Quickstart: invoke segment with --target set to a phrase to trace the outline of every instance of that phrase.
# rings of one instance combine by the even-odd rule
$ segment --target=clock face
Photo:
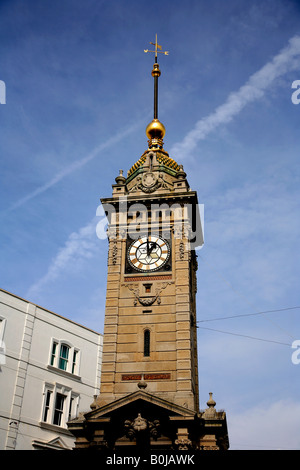
[[[169,245],[167,241],[159,237],[155,236],[144,236],[136,240],[129,246],[127,254],[130,265],[139,271],[144,272],[154,271],[159,269],[168,261],[170,254],[170,249]]]

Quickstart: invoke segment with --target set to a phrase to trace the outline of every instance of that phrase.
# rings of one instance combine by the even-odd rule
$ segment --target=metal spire
[[[158,44],[157,39],[157,33],[156,36],[155,43],[151,42],[149,43],[155,46],[155,50],[147,50],[149,49],[144,50],[145,53],[150,52],[155,53],[155,62],[153,66],[153,69],[151,73],[154,78],[154,119],[158,119],[158,78],[161,74],[158,63],[157,62],[157,57],[158,53],[161,53],[168,56],[169,52],[167,51],[162,51],[162,46]]]

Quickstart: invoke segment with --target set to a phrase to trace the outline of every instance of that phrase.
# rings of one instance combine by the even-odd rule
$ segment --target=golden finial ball
[[[146,129],[146,134],[149,140],[157,138],[162,140],[165,134],[165,128],[163,124],[157,119],[153,119],[148,125]]]

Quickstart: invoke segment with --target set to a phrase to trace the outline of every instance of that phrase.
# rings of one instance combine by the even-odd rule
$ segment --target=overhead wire
[[[217,317],[209,319],[198,320],[197,323],[214,321],[230,319],[243,317],[259,315],[262,314],[280,312],[295,309],[300,309],[300,306],[297,306],[293,307],[289,307],[278,309],[263,311],[245,314],[241,314],[223,317]]]
[[[238,336],[250,339],[273,343],[284,345],[291,347],[292,346],[288,343],[285,343],[273,340],[271,340],[255,337],[253,336],[240,334],[226,331],[215,329],[210,328],[206,327],[196,327],[198,328],[213,331],[227,334],[231,335]]]
[[[197,321],[197,324],[212,321],[225,320],[229,319],[261,315],[265,316],[265,314],[286,311],[290,310],[299,309],[300,306],[296,306],[292,307],[288,307],[284,308],[265,311],[259,311],[251,313],[245,314],[241,314],[223,317],[218,317],[210,319],[206,319]],[[268,339],[260,338],[253,336],[240,334],[217,329],[215,329],[197,325],[197,328],[221,333],[245,338],[253,340],[277,344],[286,346],[291,347],[291,344]],[[228,281],[200,255],[198,255],[205,264],[213,271],[238,295],[245,300],[249,305],[253,307],[253,303],[251,302],[243,295],[233,287],[229,281]],[[290,337],[294,339],[292,335],[267,317],[264,317],[267,319],[274,325],[284,332]],[[241,447],[247,447],[245,444]],[[249,447],[253,447],[249,445]]]
[[[211,264],[206,261],[199,253],[198,256],[213,272],[215,272],[234,292],[251,306],[258,310],[256,306],[243,294],[242,294],[236,289],[232,286],[232,285],[218,270],[211,266]],[[264,317],[271,323],[282,331],[290,337],[290,338],[294,339],[296,338],[276,323],[266,316]],[[262,315],[264,315],[263,312]]]

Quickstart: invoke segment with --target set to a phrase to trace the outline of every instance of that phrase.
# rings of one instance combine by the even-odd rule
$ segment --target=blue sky
[[[0,224],[1,259],[0,268],[0,287],[98,331],[103,332],[106,279],[107,241],[96,237],[97,211],[100,197],[108,197],[119,169],[128,170],[147,148],[146,126],[152,118],[153,96],[152,57],[144,52],[157,33],[159,42],[170,54],[159,58],[162,74],[159,80],[159,117],[166,127],[164,147],[179,164],[183,164],[191,187],[198,192],[198,198],[205,208],[205,245],[198,253],[198,342],[201,408],[205,408],[209,392],[213,392],[218,407],[227,411],[231,449],[300,449],[299,365],[291,363],[292,341],[300,339],[299,248],[300,225],[299,220],[300,187],[299,140],[300,106],[292,103],[292,82],[300,79],[300,2],[285,0],[236,1],[164,0],[150,2],[130,0],[64,1],[0,0],[0,79],[6,84],[6,105],[0,105]]]

